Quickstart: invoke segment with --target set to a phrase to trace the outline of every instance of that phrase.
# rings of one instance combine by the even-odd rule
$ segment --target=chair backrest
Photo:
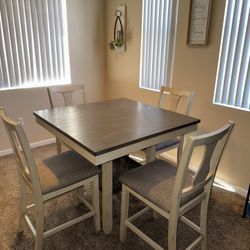
[[[206,192],[207,198],[209,199],[213,182],[221,157],[230,134],[233,128],[234,124],[233,122],[228,122],[225,126],[213,132],[204,135],[196,136],[189,136],[185,145],[184,149],[178,169],[172,199],[173,208],[174,207],[178,208],[182,202],[186,202],[192,199],[196,196]],[[187,174],[189,164],[193,153],[195,148],[203,146],[204,148],[202,159],[196,173],[193,178],[192,183],[189,187],[183,189]]]
[[[84,85],[70,84],[72,85],[65,85],[61,86],[49,87],[47,88],[49,99],[50,104],[51,108],[54,108],[55,106],[53,100],[53,93],[61,94],[63,98],[65,107],[66,106],[70,106],[74,105],[73,96],[74,94],[78,93],[80,94],[82,99],[82,103],[84,104],[86,103],[86,99]]]
[[[39,176],[37,171],[37,167],[30,148],[26,135],[21,124],[13,121],[7,117],[2,107],[0,107],[0,116],[6,129],[9,139],[11,145],[17,162],[20,181],[25,181],[27,185],[31,188],[35,194],[35,197],[41,197],[41,192],[40,181]]]
[[[164,98],[164,97],[168,97],[168,104],[169,108],[168,109],[175,112],[182,113],[188,115],[190,111],[193,99],[195,92],[193,91],[182,91],[171,88],[165,87],[166,86],[161,86],[160,92],[160,96],[159,100],[158,107],[163,108]]]

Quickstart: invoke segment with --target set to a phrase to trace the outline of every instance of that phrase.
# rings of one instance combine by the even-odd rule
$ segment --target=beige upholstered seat
[[[76,183],[82,180],[87,179],[96,175],[100,174],[100,169],[93,166],[93,164],[89,162],[84,158],[80,155],[74,151],[71,150],[48,158],[38,163],[38,171],[40,179],[42,194],[46,194],[71,185]]]
[[[188,137],[179,166],[178,167],[162,160],[156,160],[124,174],[120,179],[122,183],[121,218],[120,225],[120,238],[123,242],[126,238],[127,227],[144,240],[155,249],[164,249],[133,224],[133,221],[150,208],[169,220],[168,227],[168,250],[176,250],[177,228],[179,220],[183,221],[200,235],[187,249],[192,249],[200,243],[203,250],[207,249],[207,215],[209,200],[213,183],[217,168],[227,141],[233,127],[235,123],[229,122],[223,127],[213,132],[204,135]],[[129,202],[129,195],[131,194],[148,206],[142,210],[133,215],[128,218]],[[201,155],[201,160],[196,173],[192,173],[188,169],[193,152],[196,147],[204,147],[203,155]],[[200,203],[200,222],[199,226],[184,216],[188,212]]]
[[[121,176],[120,181],[128,187],[137,193],[139,193],[145,198],[152,202],[166,211],[170,211],[171,203],[171,195],[173,191],[174,184],[177,171],[177,167],[165,161],[161,160],[156,160],[152,162],[137,168]],[[186,177],[184,187],[187,187],[191,185],[194,174],[190,170]]]
[[[80,155],[73,151],[68,151],[35,163],[26,135],[21,124],[13,121],[6,116],[3,108],[0,108],[0,116],[4,124],[17,161],[17,166],[20,185],[20,203],[21,201],[20,209],[19,232],[23,231],[25,222],[27,223],[36,239],[35,248],[37,250],[42,248],[42,239],[88,218],[93,216],[96,231],[100,230],[99,192],[98,181],[99,168],[93,165]],[[86,213],[47,231],[44,231],[44,203],[51,199],[72,191],[89,184],[92,186],[92,205],[80,195],[78,197],[86,206],[90,211]],[[28,216],[28,210],[32,208],[36,210],[35,227],[32,223]],[[34,204],[27,205],[27,191],[28,187],[31,191],[34,198]]]
[[[188,115],[190,111],[193,99],[195,92],[193,91],[180,91],[175,89],[162,86],[160,90],[160,93],[158,106],[159,108],[163,108],[168,110]],[[174,139],[162,142],[163,143],[158,144],[155,146],[155,150],[156,154],[159,154],[168,150],[170,150],[174,148],[177,148],[177,163],[178,163],[181,156],[183,144],[184,135],[179,138]],[[144,151],[140,152],[136,152],[129,155],[130,158],[142,164],[146,163],[146,153],[147,152]]]

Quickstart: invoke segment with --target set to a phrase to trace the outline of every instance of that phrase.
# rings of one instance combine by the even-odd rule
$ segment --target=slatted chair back
[[[20,181],[20,185],[22,185],[23,181],[29,186],[34,193],[36,198],[41,198],[41,192],[39,176],[37,171],[37,167],[30,148],[26,135],[21,124],[13,121],[8,118],[5,113],[3,108],[0,106],[0,116],[3,122],[7,132],[16,160],[18,164],[18,172]]]
[[[182,202],[186,202],[192,199],[198,195],[202,195],[205,190],[207,198],[208,200],[210,195],[212,185],[214,180],[218,165],[227,141],[235,123],[229,121],[225,126],[213,132],[204,135],[198,136],[190,136],[187,140],[180,163],[177,173],[172,200],[171,204],[177,208],[181,205]],[[201,146],[204,147],[203,156],[196,173],[193,178],[192,184],[188,187],[183,190],[184,185],[187,174],[188,168],[194,149]]]
[[[182,113],[186,115],[188,115],[190,112],[191,107],[193,99],[195,92],[193,91],[182,91],[171,88],[165,87],[166,86],[161,86],[160,92],[160,96],[159,100],[158,107],[163,108],[164,104],[164,100],[165,96],[168,100],[167,102],[168,106],[168,109],[175,112]]]
[[[73,96],[76,94],[81,95],[82,100],[81,103],[85,104],[86,102],[86,97],[85,92],[84,85],[70,84],[72,85],[57,86],[53,87],[49,87],[47,88],[49,99],[50,104],[51,108],[54,108],[55,106],[53,100],[53,94],[56,93],[61,94],[63,98],[64,102],[64,106],[71,106],[75,104]]]

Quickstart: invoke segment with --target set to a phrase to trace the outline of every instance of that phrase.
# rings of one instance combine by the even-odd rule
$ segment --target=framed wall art
[[[206,46],[208,43],[208,38],[209,26],[211,10],[212,0],[190,0],[189,20],[188,31],[187,40],[187,44],[190,46]]]

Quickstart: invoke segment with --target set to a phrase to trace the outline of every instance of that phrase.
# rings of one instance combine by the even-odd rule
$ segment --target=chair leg
[[[207,230],[208,222],[208,209],[209,199],[205,199],[201,204],[200,217],[200,223],[201,233],[203,238],[201,242],[201,249],[203,250],[207,250],[208,248]]]
[[[62,145],[59,140],[60,139],[56,138],[56,144],[57,154],[60,154],[62,151]]]
[[[170,216],[168,230],[168,250],[176,250],[177,238],[177,233],[178,219],[177,215],[172,215],[174,216]]]
[[[100,231],[100,215],[99,198],[99,181],[98,176],[95,176],[92,185],[92,202],[96,215],[95,213],[94,219],[94,223],[96,232]]]
[[[179,166],[181,157],[182,155],[183,150],[184,136],[180,136],[180,142],[177,148],[177,166]]]
[[[35,246],[35,250],[40,250],[42,249],[42,245],[44,229],[44,208],[42,203],[40,201],[37,205],[36,203],[36,235]]]
[[[23,231],[25,222],[25,218],[24,217],[26,213],[27,209],[27,188],[25,183],[22,177],[20,176],[20,208],[20,216],[19,220],[18,231],[19,233]]]
[[[128,218],[129,206],[129,192],[127,190],[125,185],[123,183],[122,188],[121,206],[121,210],[120,227],[120,239],[121,241],[125,241],[126,239],[127,227],[125,223],[125,222]]]
[[[81,201],[79,198],[79,196],[83,196],[84,190],[83,191],[84,187],[79,187],[81,188],[78,188],[75,190],[71,192],[72,198],[74,203],[72,204],[75,204],[76,207],[78,207]]]

